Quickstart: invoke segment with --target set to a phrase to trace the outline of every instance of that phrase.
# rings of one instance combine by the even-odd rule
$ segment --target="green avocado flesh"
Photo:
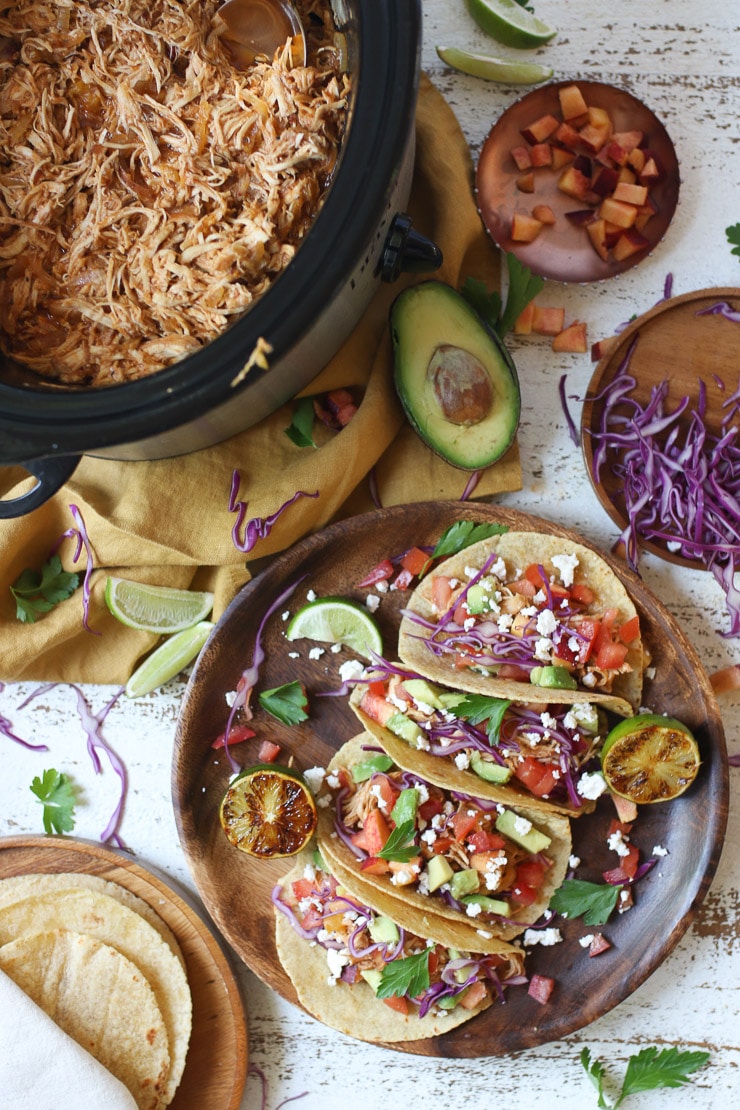
[[[457,468],[473,470],[488,466],[500,458],[514,442],[520,418],[520,393],[516,369],[507,349],[462,296],[450,286],[436,281],[426,281],[404,290],[394,301],[390,315],[396,389],[409,421],[426,445]]]

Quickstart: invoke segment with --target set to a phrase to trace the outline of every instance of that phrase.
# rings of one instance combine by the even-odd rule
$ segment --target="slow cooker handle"
[[[23,516],[48,501],[65,483],[79,464],[81,457],[73,455],[38,459],[19,464],[36,477],[39,481],[30,491],[18,497],[8,500],[0,499],[0,519],[8,519]]]
[[[384,246],[380,263],[380,276],[383,281],[392,282],[396,280],[401,272],[422,273],[434,271],[442,265],[443,255],[439,247],[430,239],[413,229],[411,216],[404,213],[397,213],[393,219]]]

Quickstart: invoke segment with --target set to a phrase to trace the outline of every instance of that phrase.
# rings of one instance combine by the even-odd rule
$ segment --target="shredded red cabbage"
[[[94,565],[93,553],[86,527],[79,508],[73,504],[69,504],[69,509],[78,527],[69,529],[62,534],[51,553],[55,554],[64,539],[73,537],[77,542],[72,562],[76,563],[80,556],[83,546],[86,553],[86,566],[83,579],[82,590],[83,616],[83,626],[85,630],[99,636],[99,631],[91,629],[89,624],[91,589],[90,583]]]
[[[49,751],[47,744],[35,744],[20,737],[13,732],[13,722],[0,713],[0,734],[13,741],[30,750],[43,751]],[[5,684],[0,681],[0,694],[5,688]]]
[[[372,502],[376,509],[380,509],[383,507],[380,499],[377,482],[377,476],[375,467],[372,467],[369,472],[368,477],[369,491]]]
[[[559,394],[562,408],[565,416],[570,438],[577,447],[579,443],[579,437],[577,427],[571,414],[567,403],[566,388],[567,374],[563,374],[559,381]]]
[[[481,470],[476,470],[471,474],[460,498],[461,501],[466,501],[471,496],[478,484],[480,479]]]
[[[267,1077],[264,1071],[250,1060],[247,1070],[247,1075],[252,1075],[259,1079],[261,1086],[261,1110],[267,1110],[267,1102],[269,1095],[269,1086]],[[282,1100],[274,1110],[280,1110],[284,1106],[290,1102],[295,1101],[307,1096],[309,1092],[305,1091],[300,1094],[294,1096],[290,1096]]]
[[[278,508],[275,513],[265,518],[253,518],[244,523],[249,502],[237,501],[240,484],[240,476],[236,468],[232,474],[232,480],[228,506],[229,513],[236,513],[237,517],[232,529],[232,537],[235,548],[244,553],[251,552],[258,540],[266,538],[274,525],[283,512],[301,497],[315,498],[319,496],[318,490],[313,493],[298,491]],[[239,538],[244,525],[244,539]]]

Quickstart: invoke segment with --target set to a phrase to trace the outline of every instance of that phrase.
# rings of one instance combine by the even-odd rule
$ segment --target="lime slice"
[[[553,68],[535,63],[527,63],[509,59],[497,58],[471,52],[452,47],[437,47],[436,51],[441,60],[454,69],[467,74],[489,80],[515,85],[523,85],[536,84],[549,79],[553,74]]]
[[[230,843],[247,854],[261,858],[277,858],[295,854],[307,845],[315,830],[317,822],[316,806],[311,792],[302,776],[294,770],[273,764],[258,764],[244,770],[230,784],[221,803],[219,815],[221,825]]]
[[[189,628],[206,618],[212,610],[214,598],[213,593],[184,590],[146,584],[114,577],[108,577],[105,589],[105,601],[111,613],[124,624],[135,629],[167,635]]]
[[[491,37],[508,46],[525,49],[539,46],[547,42],[555,36],[557,31],[544,23],[514,0],[466,0],[467,6],[475,22]]]
[[[700,765],[700,757],[697,743],[689,729],[678,720],[655,714],[643,714],[620,722],[607,736],[601,751],[602,772],[611,792],[639,804],[647,804],[674,799],[684,792],[696,778]]]
[[[337,597],[318,598],[305,606],[290,620],[286,630],[286,636],[289,641],[305,638],[318,641],[342,644],[368,659],[372,658],[371,653],[382,654],[383,646],[382,635],[373,617],[360,605],[350,600]]]
[[[168,638],[145,659],[128,680],[125,689],[126,695],[131,698],[140,697],[158,688],[175,676],[196,658],[216,624],[209,621],[202,621],[192,627],[181,631]]]

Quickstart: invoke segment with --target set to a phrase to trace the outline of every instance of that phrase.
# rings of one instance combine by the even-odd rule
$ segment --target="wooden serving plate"
[[[292,754],[299,769],[325,766],[338,748],[360,730],[345,698],[317,695],[339,688],[338,665],[350,656],[344,651],[310,660],[308,641],[286,644],[284,611],[296,612],[305,602],[307,590],[364,600],[368,592],[355,586],[375,564],[414,545],[433,544],[454,520],[497,521],[514,529],[549,533],[583,543],[579,536],[547,521],[495,506],[456,502],[396,506],[340,522],[297,544],[247,585],[224,613],[201,655],[187,687],[177,725],[173,762],[173,801],[180,839],[197,887],[215,923],[247,965],[284,998],[297,1004],[295,991],[276,955],[271,891],[291,860],[258,861],[232,848],[220,828],[218,809],[232,772],[222,751],[213,751],[211,741],[224,730],[228,714],[227,697],[252,659],[256,631],[270,605],[289,585],[301,583],[265,624],[259,688],[267,689],[296,679],[305,683],[310,703],[310,720],[288,729],[257,707],[252,724],[259,736],[233,747],[232,754],[243,767],[256,762],[259,743],[266,738],[282,744],[281,762]],[[656,671],[645,683],[644,705],[682,719],[696,733],[704,765],[689,791],[671,804],[644,807],[631,837],[648,859],[655,845],[663,845],[670,853],[638,884],[635,907],[603,927],[614,948],[593,960],[577,941],[591,930],[579,921],[557,920],[565,942],[551,948],[533,947],[527,961],[527,972],[554,976],[558,985],[549,1006],[539,1005],[522,989],[508,989],[505,1006],[496,1004],[446,1036],[388,1047],[429,1056],[471,1057],[502,1055],[557,1039],[597,1019],[628,996],[660,965],[689,926],[707,890],[719,860],[728,810],[728,770],[722,721],[709,681],[695,652],[671,616],[620,560],[603,556],[634,598]],[[577,876],[597,882],[617,858],[606,847],[607,829],[615,811],[607,801],[573,823],[574,851],[584,860]],[[384,596],[377,613],[387,656],[394,659],[400,611],[408,595],[393,591]],[[298,649],[301,658],[289,659],[288,649]]]
[[[183,1077],[171,1104],[172,1110],[238,1110],[246,1080],[248,1060],[246,1017],[237,981],[218,940],[199,914],[163,880],[128,857],[98,843],[53,836],[19,836],[0,839],[0,878],[35,873],[84,872],[118,884],[144,900],[169,927],[179,943],[185,961],[193,1008],[192,1033]]]
[[[625,89],[594,81],[572,80],[542,85],[515,101],[497,120],[483,144],[477,165],[475,187],[478,210],[493,241],[505,252],[510,251],[534,273],[556,281],[585,283],[606,279],[632,268],[649,254],[663,238],[672,220],[678,201],[680,177],[675,148],[665,128],[649,108]],[[647,144],[658,156],[665,175],[650,190],[650,195],[659,209],[642,230],[650,245],[620,262],[602,260],[593,248],[584,228],[575,226],[564,214],[589,206],[563,193],[557,186],[559,172],[546,167],[535,169],[535,192],[527,194],[517,190],[516,180],[521,175],[510,155],[511,149],[524,143],[520,132],[546,113],[561,118],[558,90],[574,83],[580,88],[588,104],[609,111],[615,131],[641,130],[647,138]],[[556,224],[544,228],[532,243],[511,240],[511,220],[515,211],[527,213],[538,203],[550,205],[557,219]]]
[[[696,314],[724,300],[740,311],[740,288],[723,287],[699,290],[662,301],[631,323],[619,336],[616,346],[597,364],[588,387],[582,412],[581,441],[587,468],[594,489],[602,505],[621,532],[627,525],[627,514],[622,485],[609,464],[610,460],[617,461],[618,453],[608,455],[597,482],[594,472],[592,433],[600,428],[604,411],[603,391],[614,381],[635,339],[635,345],[629,358],[628,373],[637,382],[631,394],[642,406],[649,401],[652,389],[665,381],[670,382],[665,408],[672,411],[685,395],[692,401],[678,423],[683,432],[690,423],[690,411],[698,402],[700,381],[706,386],[706,409],[704,421],[709,433],[718,435],[722,423],[724,403],[738,387],[740,362],[740,325],[722,317]],[[702,564],[669,551],[665,544],[637,538],[643,549],[679,565],[696,567]]]

